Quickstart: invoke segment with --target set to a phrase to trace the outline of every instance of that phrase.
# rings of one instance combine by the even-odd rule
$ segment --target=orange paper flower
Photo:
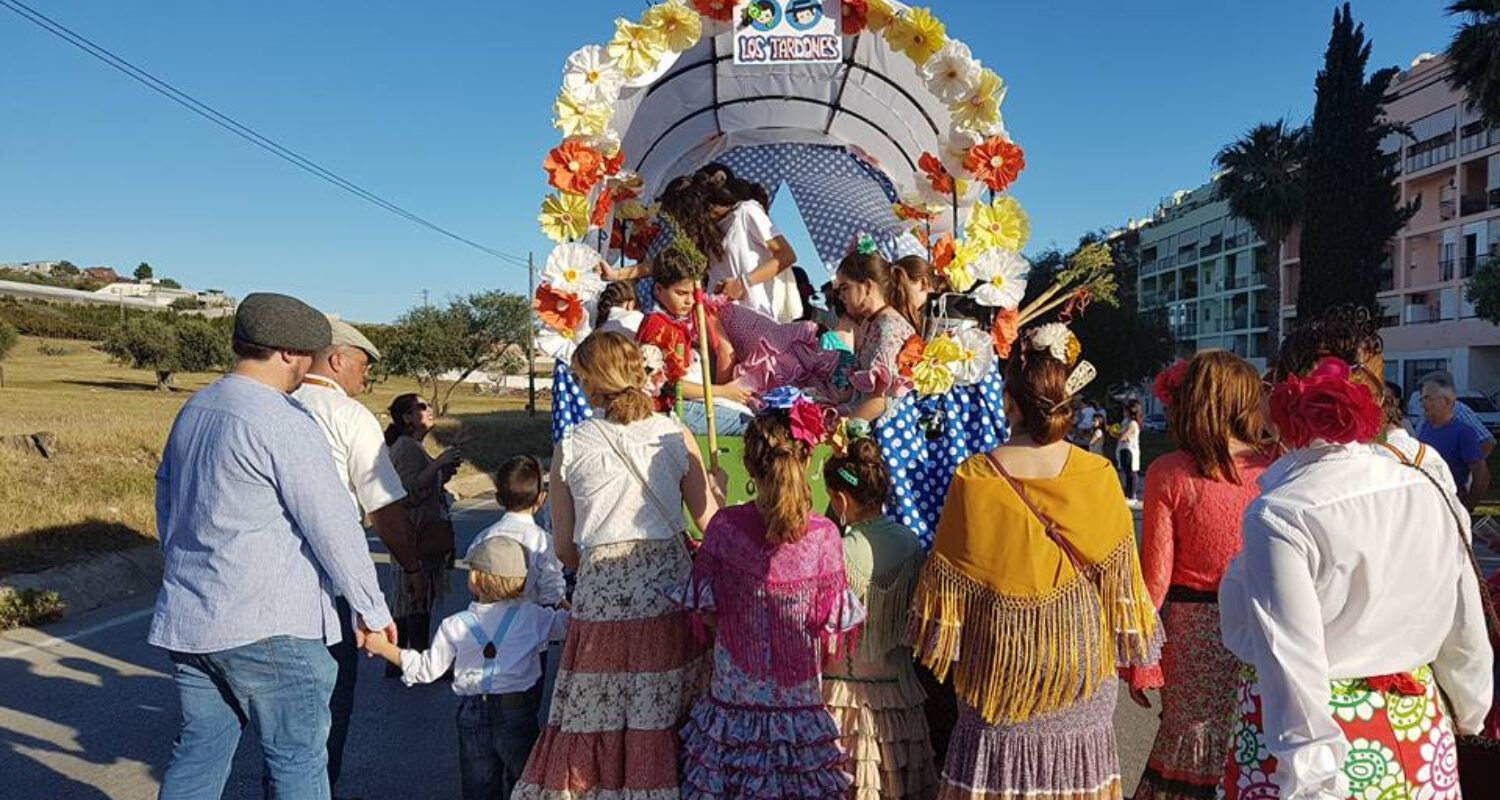
[[[904,378],[912,378],[914,367],[923,361],[927,345],[926,341],[920,336],[914,335],[907,340],[898,355],[897,362],[899,374]]]
[[[542,168],[548,173],[549,184],[560,191],[572,194],[587,194],[603,176],[604,160],[597,151],[576,141],[568,141],[549,151]]]
[[[859,34],[866,28],[868,16],[868,0],[842,0],[842,34],[851,36]]]
[[[992,137],[970,149],[964,163],[966,169],[989,188],[996,192],[1003,192],[1011,185],[1025,166],[1024,153],[1020,147],[1000,137]]]
[[[1009,358],[1013,346],[1019,336],[1019,319],[1020,313],[1018,309],[1001,309],[997,314],[992,331],[994,341],[997,354],[1001,359]]]
[[[590,222],[592,227],[601,229],[604,225],[612,208],[614,199],[612,192],[605,190],[600,192],[593,209]]]
[[[954,237],[950,234],[943,234],[931,247],[931,264],[939,273],[943,273],[953,261],[956,253]]]
[[[549,284],[544,283],[538,287],[533,304],[540,320],[550,328],[560,332],[570,334],[576,331],[583,318],[584,309],[577,296],[556,290]]]
[[[721,22],[727,22],[732,18],[735,4],[733,0],[694,0],[693,5],[702,15]]]
[[[617,150],[615,155],[604,160],[603,165],[603,175],[612,177],[620,173],[624,165],[625,157],[623,150]]]
[[[936,214],[916,207],[907,203],[898,203],[893,206],[893,210],[898,219],[909,221],[930,221],[936,218]]]
[[[934,192],[946,196],[951,195],[955,190],[954,181],[939,157],[930,152],[924,152],[918,162],[919,166],[928,179]]]

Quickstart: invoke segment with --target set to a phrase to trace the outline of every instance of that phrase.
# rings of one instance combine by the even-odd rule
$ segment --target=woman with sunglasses
[[[398,627],[398,646],[423,651],[430,645],[431,610],[447,594],[454,544],[453,531],[449,515],[449,498],[443,487],[455,474],[461,462],[457,448],[450,448],[433,458],[422,443],[436,425],[436,409],[418,394],[408,393],[395,398],[387,410],[391,420],[385,431],[385,437],[392,461],[408,494],[401,502],[418,536],[422,555],[420,566],[411,572],[424,573],[425,581],[397,580],[392,614]],[[399,676],[400,670],[387,667],[387,677]]]
[[[1477,733],[1491,704],[1493,655],[1471,550],[1468,518],[1458,504],[1451,475],[1440,458],[1407,437],[1382,438],[1383,345],[1368,309],[1335,308],[1291,331],[1281,347],[1270,402],[1271,419],[1287,452],[1261,476],[1262,494],[1245,510],[1242,550],[1225,573],[1219,594],[1223,643],[1249,667],[1240,676],[1231,752],[1221,788],[1227,800],[1285,798],[1328,800],[1356,797],[1459,797],[1455,733]]]

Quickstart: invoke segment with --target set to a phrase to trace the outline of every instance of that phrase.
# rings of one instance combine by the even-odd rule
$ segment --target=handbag
[[[442,518],[426,522],[417,528],[418,551],[420,559],[427,565],[447,558],[456,551],[456,539],[451,520]]]

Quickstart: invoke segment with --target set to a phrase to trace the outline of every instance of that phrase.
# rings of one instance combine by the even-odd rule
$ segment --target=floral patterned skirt
[[[691,567],[685,547],[678,540],[650,540],[588,548],[583,557],[548,722],[527,763],[512,800],[676,800],[679,796],[679,756],[678,729],[704,690],[710,666],[681,609],[669,600],[666,591],[684,581]]]
[[[1351,800],[1459,800],[1462,796],[1459,788],[1455,736],[1430,667],[1424,666],[1411,672],[1421,691],[1405,694],[1374,689],[1366,679],[1335,680],[1331,685],[1330,711],[1351,746],[1343,767]],[[1273,780],[1277,761],[1269,755],[1262,723],[1262,700],[1254,680],[1254,670],[1247,667],[1240,674],[1237,717],[1232,728],[1228,764],[1219,796],[1228,800],[1275,800],[1281,793]]]

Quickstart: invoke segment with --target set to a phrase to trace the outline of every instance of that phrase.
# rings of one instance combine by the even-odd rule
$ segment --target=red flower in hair
[[[728,22],[732,17],[735,4],[734,0],[694,0],[693,5],[703,16],[722,22]]]
[[[955,185],[952,177],[937,156],[930,152],[924,152],[919,161],[919,166],[928,179],[934,192],[943,195],[951,195],[955,190]]]
[[[868,0],[842,0],[842,34],[851,36],[861,33],[867,25],[868,11]]]
[[[1164,406],[1169,407],[1176,403],[1177,394],[1186,375],[1188,361],[1179,359],[1156,376],[1153,386],[1153,394]]]
[[[788,410],[793,437],[813,447],[822,442],[826,435],[826,417],[821,406],[808,400],[799,398]]]
[[[1371,441],[1380,433],[1384,417],[1382,407],[1369,389],[1350,380],[1351,370],[1348,364],[1337,358],[1324,358],[1306,378],[1290,376],[1273,389],[1270,399],[1272,419],[1284,444],[1293,449],[1304,447],[1318,440],[1336,444]]]

